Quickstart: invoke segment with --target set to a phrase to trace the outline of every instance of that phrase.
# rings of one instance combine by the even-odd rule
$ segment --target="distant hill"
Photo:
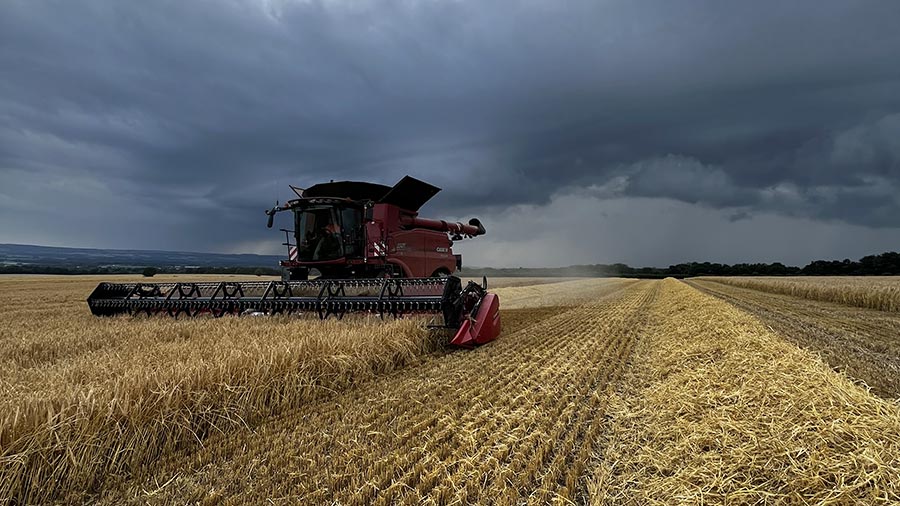
[[[283,257],[272,255],[230,254],[144,250],[126,250],[52,247],[15,244],[0,244],[0,272],[26,271],[30,268],[41,267],[65,268],[75,271],[120,270],[124,268],[140,268],[152,266],[167,270],[171,268],[219,268],[234,267],[279,269],[278,263]]]
[[[137,273],[147,266],[157,268],[160,272],[181,273],[281,274],[279,262],[283,257],[275,255],[229,254],[144,250],[120,250],[52,247],[14,244],[0,244],[0,274],[10,273],[84,274],[93,273]],[[465,267],[461,274],[465,276],[512,277],[603,277],[612,276],[645,278],[711,276],[721,276],[870,275],[900,275],[900,252],[887,252],[877,255],[870,255],[857,260],[816,260],[803,267],[787,266],[781,263],[725,264],[705,262],[693,262],[661,267],[631,267],[625,264],[598,264],[548,268],[513,268]]]

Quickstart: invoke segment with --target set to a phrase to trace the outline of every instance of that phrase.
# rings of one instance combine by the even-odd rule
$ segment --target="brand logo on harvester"
[[[438,247],[437,246],[436,251],[442,253],[447,253],[449,250],[449,248],[443,247]]]

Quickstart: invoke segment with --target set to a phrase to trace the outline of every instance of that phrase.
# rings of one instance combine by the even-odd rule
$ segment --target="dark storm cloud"
[[[900,228],[900,9],[895,1],[738,2],[526,1],[397,1],[373,2],[248,0],[175,2],[52,1],[12,0],[0,5],[0,239],[77,245],[233,249],[273,236],[262,227],[261,209],[286,194],[287,183],[303,186],[330,179],[362,179],[391,184],[408,172],[445,188],[429,212],[497,216],[517,205],[549,205],[555,195],[591,195],[595,198],[664,198],[719,210],[742,219],[761,213],[874,227]],[[67,211],[47,209],[48,199]]]

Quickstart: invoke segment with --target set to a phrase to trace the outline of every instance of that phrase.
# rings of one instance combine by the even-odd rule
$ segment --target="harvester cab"
[[[320,278],[434,277],[450,275],[462,267],[462,257],[452,253],[452,242],[484,234],[485,230],[479,220],[473,219],[467,224],[418,217],[418,210],[441,189],[408,176],[392,187],[371,183],[343,181],[318,184],[306,189],[293,188],[298,197],[268,211],[270,229],[276,213],[288,211],[293,213],[293,229],[282,229],[286,235],[287,259],[281,262],[285,281],[307,280],[316,271]]]
[[[461,256],[452,253],[453,241],[485,234],[485,227],[475,218],[465,224],[418,217],[418,209],[441,189],[408,176],[392,187],[365,182],[333,182],[318,184],[306,189],[293,188],[299,197],[266,211],[270,229],[278,212],[292,212],[294,229],[285,229],[288,258],[280,262],[285,274],[282,281],[134,283],[100,283],[86,301],[94,315],[138,314],[179,316],[265,314],[313,314],[323,319],[333,315],[339,318],[350,312],[366,312],[397,317],[407,314],[427,313],[440,314],[445,322],[440,327],[456,330],[450,344],[469,347],[496,339],[501,330],[498,296],[487,291],[487,281],[463,283],[453,274],[463,266]],[[316,270],[320,275],[311,281],[310,274]]]

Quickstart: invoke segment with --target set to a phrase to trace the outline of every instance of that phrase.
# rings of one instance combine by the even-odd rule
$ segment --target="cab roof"
[[[328,198],[347,199],[357,201],[369,201],[394,205],[406,210],[416,212],[428,201],[442,189],[409,176],[405,177],[392,187],[375,183],[347,181],[320,183],[298,192],[303,199],[314,198]]]

